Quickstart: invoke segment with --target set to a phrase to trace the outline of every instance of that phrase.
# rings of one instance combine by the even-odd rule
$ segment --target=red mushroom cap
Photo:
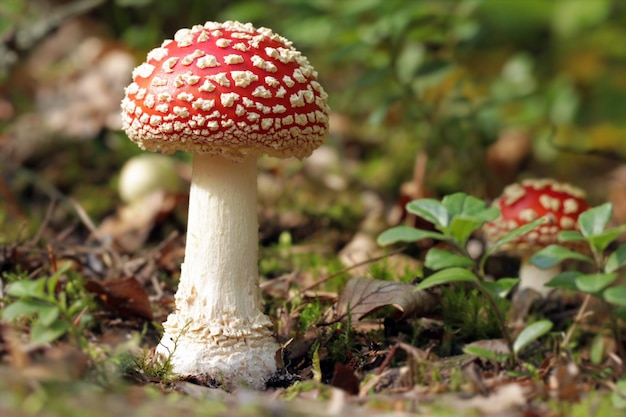
[[[501,252],[523,253],[537,250],[541,248],[558,242],[557,236],[560,231],[577,229],[577,222],[578,216],[589,208],[584,191],[569,184],[560,183],[550,179],[530,179],[506,187],[502,195],[493,202],[493,206],[498,207],[501,211],[501,215],[495,220],[486,224],[484,229],[488,241],[494,242],[500,239],[506,234],[519,227],[543,217],[547,218],[547,222],[499,248]]]
[[[133,70],[133,82],[126,88],[122,106],[123,130],[143,149],[168,153],[178,150],[222,155],[237,160],[248,154],[266,154],[279,157],[305,157],[322,144],[328,130],[328,115],[327,94],[316,80],[317,74],[306,58],[292,46],[291,42],[266,28],[256,29],[250,24],[229,21],[222,23],[211,22],[178,31],[172,40],[168,40],[148,54],[147,61]]]

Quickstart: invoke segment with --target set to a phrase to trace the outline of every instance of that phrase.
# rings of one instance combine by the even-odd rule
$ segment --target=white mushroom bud
[[[177,172],[175,161],[171,158],[163,155],[155,154],[142,154],[129,159],[122,168],[119,179],[118,186],[119,195],[122,201],[129,204],[142,199],[153,192],[161,190],[170,193],[176,193],[180,191],[182,186],[182,182]]]

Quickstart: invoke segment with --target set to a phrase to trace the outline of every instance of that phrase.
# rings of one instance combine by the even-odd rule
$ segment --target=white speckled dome
[[[232,21],[221,23],[212,22],[177,31],[173,40],[168,40],[148,54],[147,60],[133,71],[133,81],[127,88],[122,104],[123,130],[143,149],[166,153],[178,150],[221,155],[238,160],[249,154],[266,154],[277,157],[305,157],[322,144],[328,131],[328,113],[327,94],[316,80],[317,74],[306,58],[292,46],[291,42],[267,29]]]

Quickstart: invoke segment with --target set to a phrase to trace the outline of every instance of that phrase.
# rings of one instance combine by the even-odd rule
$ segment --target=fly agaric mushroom
[[[132,83],[126,88],[122,106],[123,127],[129,137],[145,150],[169,153],[179,150],[193,152],[193,161],[185,257],[175,298],[176,308],[163,325],[165,333],[156,351],[171,361],[174,372],[180,375],[205,375],[227,383],[262,388],[265,380],[277,370],[276,353],[279,347],[273,336],[272,323],[262,311],[258,271],[258,235],[256,175],[256,159],[262,154],[283,158],[290,157],[304,158],[324,142],[328,129],[327,94],[316,80],[317,73],[305,57],[293,47],[291,42],[266,28],[255,28],[250,24],[229,21],[223,23],[209,22],[178,31],[174,37],[149,53],[146,61],[134,70]]]
[[[521,261],[519,276],[519,289],[530,288],[545,296],[551,289],[544,285],[561,271],[560,264],[548,269],[540,269],[529,262],[531,256],[540,249],[546,246],[558,243],[558,232],[566,230],[576,230],[578,216],[589,208],[584,191],[569,184],[560,183],[550,179],[529,179],[506,187],[502,195],[492,203],[501,210],[501,215],[495,220],[486,224],[484,229],[488,242],[495,242],[511,231],[542,217],[547,218],[545,223],[505,244],[498,248],[497,252],[506,253],[520,257]]]

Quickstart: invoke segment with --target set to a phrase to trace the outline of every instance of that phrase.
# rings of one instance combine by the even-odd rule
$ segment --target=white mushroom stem
[[[238,163],[219,156],[195,154],[190,195],[186,251],[179,286],[175,297],[176,309],[164,324],[164,335],[156,351],[170,359],[175,373],[181,375],[208,375],[220,382],[262,388],[266,379],[276,371],[276,353],[278,346],[273,337],[271,320],[263,314],[259,287],[258,266],[258,227],[257,212],[256,157],[248,157]]]
[[[532,289],[545,297],[553,289],[544,285],[548,282],[562,271],[561,265],[559,264],[547,269],[541,269],[530,262],[530,257],[524,257],[521,261],[519,273],[520,282],[519,283],[519,290],[527,288]]]

